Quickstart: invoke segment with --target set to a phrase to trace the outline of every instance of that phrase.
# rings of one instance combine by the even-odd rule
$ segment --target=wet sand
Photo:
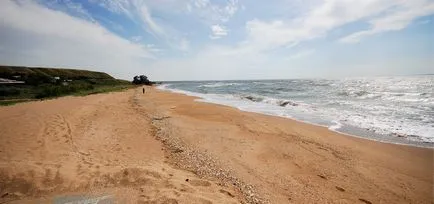
[[[140,88],[129,91],[80,97],[67,97],[47,101],[26,103],[0,108],[0,202],[22,203],[28,201],[50,201],[58,195],[110,195],[119,203],[244,203],[433,203],[433,149],[381,143],[343,135],[321,127],[282,118],[240,111],[230,107],[198,102],[192,97],[148,88],[145,95]]]

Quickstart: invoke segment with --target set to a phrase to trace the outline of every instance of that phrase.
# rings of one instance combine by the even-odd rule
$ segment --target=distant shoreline
[[[387,75],[367,76],[356,76],[336,77],[337,78],[329,77],[315,77],[309,78],[311,77],[290,78],[277,78],[263,79],[259,78],[249,79],[215,79],[195,80],[167,80],[169,81],[161,80],[155,82],[157,82],[161,84],[167,83],[180,82],[217,82],[222,81],[220,82],[237,81],[269,81],[290,80],[300,80],[298,79],[305,80],[316,79],[331,80],[336,79],[357,78],[369,78],[390,77],[396,77],[417,76],[430,76],[434,75],[434,73],[429,73],[431,74],[419,74],[399,75]]]

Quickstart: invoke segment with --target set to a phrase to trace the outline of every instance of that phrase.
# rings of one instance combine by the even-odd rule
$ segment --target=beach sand
[[[117,203],[433,203],[433,149],[382,143],[343,135],[324,128],[288,119],[240,111],[234,108],[206,103],[196,102],[194,97],[147,88],[146,94],[142,94],[142,88],[120,92],[94,95],[83,97],[65,97],[53,100],[26,103],[0,108],[0,203],[44,203],[77,195],[94,197],[108,196]]]

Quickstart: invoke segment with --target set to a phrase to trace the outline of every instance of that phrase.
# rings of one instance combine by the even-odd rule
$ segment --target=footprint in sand
[[[234,197],[235,197],[233,194],[228,191],[221,189],[218,191],[233,198]]]
[[[195,193],[195,189],[192,188],[186,185],[182,184],[181,183],[181,188],[179,189],[181,192],[194,193]]]
[[[149,201],[138,200],[138,203],[144,203],[142,204],[149,203],[153,203],[170,204],[178,204],[178,200],[171,198],[169,198],[165,196],[161,197],[155,200]]]
[[[187,179],[185,180],[191,184],[191,185],[196,186],[210,186],[211,184],[210,182],[202,180],[191,180]]]
[[[345,192],[345,189],[341,187],[337,186],[335,186],[336,189],[342,192]]]
[[[373,203],[369,201],[362,198],[359,198],[359,202],[360,201],[366,204],[371,204]]]

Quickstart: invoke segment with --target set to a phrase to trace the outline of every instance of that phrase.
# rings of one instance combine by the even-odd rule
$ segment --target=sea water
[[[165,82],[158,88],[200,97],[200,101],[215,103],[235,107],[241,110],[289,118],[328,127],[332,130],[348,134],[387,142],[429,147],[433,147],[434,143],[434,75],[421,75],[417,76],[381,77],[350,78],[342,79],[303,79],[269,80],[229,81],[199,81]]]

